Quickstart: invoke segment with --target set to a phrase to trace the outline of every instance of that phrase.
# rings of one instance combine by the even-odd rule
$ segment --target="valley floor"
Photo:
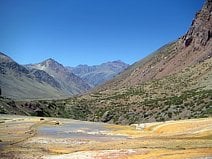
[[[184,120],[163,122],[139,124],[135,124],[130,126],[124,126],[80,121],[67,119],[55,118],[47,118],[22,116],[8,115],[0,115],[0,158],[3,159],[59,159],[150,159],[180,159],[187,158],[198,159],[203,158],[208,159],[212,158],[212,118],[198,119]]]

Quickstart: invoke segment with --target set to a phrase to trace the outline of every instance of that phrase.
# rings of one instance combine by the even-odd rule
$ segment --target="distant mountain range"
[[[104,82],[109,80],[111,79],[118,74],[127,68],[129,65],[119,60],[117,61],[115,61],[104,63],[100,65],[89,66],[87,65],[79,65],[75,67],[67,67],[68,69],[76,75],[80,77],[84,80],[86,81],[93,87],[103,84]]]
[[[21,65],[16,62],[6,55],[0,52],[0,84],[3,96],[9,97],[15,99],[51,99],[66,98],[70,96],[80,94],[86,92],[96,85],[94,85],[88,80],[86,78],[82,78],[75,74],[75,68],[65,67],[53,59],[48,59],[40,63],[35,64]],[[128,65],[120,61],[116,62],[109,62],[102,65],[98,66],[87,66],[90,68],[94,67],[98,68],[98,72],[91,72],[96,78],[91,81],[97,85],[104,82],[108,80],[118,73],[125,69]],[[79,74],[83,77],[83,72],[87,72],[87,68],[85,66],[83,71],[81,67]],[[78,69],[80,65],[77,67]]]
[[[25,65],[29,70],[33,70],[33,69],[45,71],[47,73],[52,77],[59,83],[60,87],[60,88],[65,94],[69,95],[73,95],[82,93],[90,89],[91,87],[83,80],[82,79],[71,72],[61,64],[50,58],[42,62],[37,64]]]

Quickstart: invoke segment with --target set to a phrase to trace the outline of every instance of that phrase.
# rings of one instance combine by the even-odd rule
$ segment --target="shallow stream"
[[[112,134],[110,130],[106,128],[107,124],[100,123],[96,123],[79,121],[71,121],[71,122],[53,126],[43,125],[38,128],[38,135],[41,136],[47,136],[51,137],[53,136],[56,138],[63,138],[82,139],[92,140],[103,141],[111,141],[111,139],[114,140],[127,139],[127,136],[120,135],[116,135]]]

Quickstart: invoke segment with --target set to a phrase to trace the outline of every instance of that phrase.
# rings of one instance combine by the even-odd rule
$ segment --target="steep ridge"
[[[137,84],[140,84],[146,81],[154,79],[159,79],[164,77],[178,72],[188,66],[194,65],[205,60],[206,59],[211,58],[212,54],[212,39],[211,41],[212,33],[212,19],[211,11],[212,9],[211,0],[207,0],[202,9],[202,10],[197,13],[187,33],[176,41],[168,44],[162,47],[147,57],[137,62],[133,65],[127,70],[112,80],[108,82],[105,86],[100,88],[100,90],[105,89],[118,88],[126,86],[133,86]]]
[[[0,84],[3,96],[15,99],[51,99],[66,98],[75,95],[83,93],[91,89],[95,84],[103,82],[111,78],[116,74],[125,68],[126,68],[127,64],[117,61],[106,63],[99,66],[92,66],[88,68],[78,66],[74,71],[69,68],[64,66],[51,58],[37,64],[29,64],[24,66],[17,63],[12,59],[6,55],[0,52],[0,73],[1,75],[0,80]],[[84,77],[84,80],[73,73],[77,71],[80,76]],[[86,74],[86,70],[89,70]]]
[[[195,118],[212,116],[211,100],[212,98],[212,42],[211,37],[212,21],[211,16],[212,0],[207,0],[201,11],[197,13],[188,32],[176,41],[163,46],[152,54],[131,66],[126,70],[112,80],[94,90],[92,93],[76,98],[72,98],[65,101],[69,107],[69,109],[75,112],[76,116],[70,112],[72,118],[84,120],[99,121],[121,124],[129,124],[139,122],[148,122],[169,120],[174,119]],[[86,110],[82,114],[80,110]]]
[[[27,68],[32,69],[42,70],[46,72],[53,77],[61,85],[61,89],[67,94],[69,95],[73,95],[85,92],[91,88],[86,82],[79,77],[72,73],[66,68],[61,64],[54,60],[50,58],[40,63],[36,64],[26,65]]]
[[[67,95],[63,93],[60,89],[60,85],[59,84],[53,77],[46,73],[46,72],[34,69],[33,70],[29,70],[25,67],[17,63],[9,57],[6,55],[2,53],[0,53],[0,83],[1,91],[2,95],[8,97],[16,99],[27,99],[56,98],[67,97]]]
[[[129,65],[119,60],[117,61],[115,61],[104,63],[100,65],[89,66],[87,65],[79,65],[75,67],[68,67],[71,72],[72,72],[83,79],[84,80],[88,82],[91,86],[95,87],[95,86],[103,84],[104,82],[109,80],[111,79],[118,74],[127,68]]]
[[[106,122],[120,124],[127,124],[171,120],[175,120],[191,118],[212,117],[212,61],[211,55],[212,53],[212,45],[211,34],[212,22],[211,18],[212,14],[212,0],[207,0],[201,11],[197,13],[188,32],[176,41],[168,44],[162,47],[152,54],[131,66],[125,71],[104,85],[99,87],[93,91],[78,97],[70,98],[65,100],[49,101],[35,101],[28,103],[17,103],[14,107],[18,108],[16,113],[21,112],[18,110],[23,110],[35,116],[35,108],[40,108],[42,115],[66,117],[75,119]],[[10,110],[7,102],[7,106],[0,111],[8,113]],[[29,107],[30,104],[33,108]]]

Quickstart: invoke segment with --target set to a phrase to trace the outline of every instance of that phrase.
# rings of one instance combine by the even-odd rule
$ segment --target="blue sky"
[[[75,66],[79,64],[84,64],[93,65],[102,63],[108,61],[121,60],[127,63],[131,64],[143,58],[163,45],[176,39],[186,33],[197,11],[202,7],[204,0],[0,0],[0,51],[8,55],[20,64],[37,63],[49,58],[53,58],[66,66]]]

